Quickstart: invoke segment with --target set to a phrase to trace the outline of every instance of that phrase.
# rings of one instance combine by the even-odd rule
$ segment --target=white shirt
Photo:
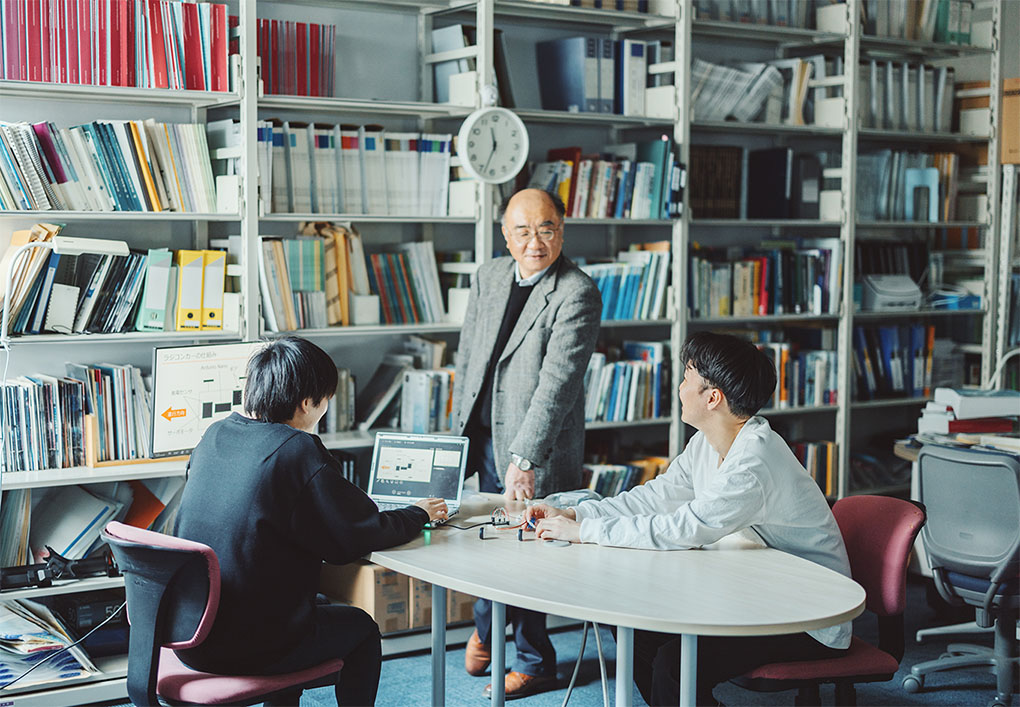
[[[664,550],[690,549],[706,545],[749,527],[770,547],[799,556],[850,577],[850,566],[839,528],[820,489],[804,469],[782,437],[773,431],[765,419],[754,415],[744,424],[720,466],[719,455],[700,431],[661,476],[617,496],[597,501],[587,501],[574,508],[580,527],[580,541],[612,546]],[[818,641],[832,648],[847,648],[850,643],[852,625],[848,622],[831,627],[807,632]]]
[[[515,277],[515,282],[520,286],[524,287],[533,286],[539,282],[552,265],[548,266],[544,269],[532,275],[527,278],[523,278],[520,271],[519,263],[515,263],[515,267],[514,271]]]

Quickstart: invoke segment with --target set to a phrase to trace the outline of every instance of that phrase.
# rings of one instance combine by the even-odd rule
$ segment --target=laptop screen
[[[459,500],[467,460],[468,438],[462,437],[412,434],[378,433],[375,442],[368,495],[374,498],[403,499],[415,499],[437,497],[452,501]]]

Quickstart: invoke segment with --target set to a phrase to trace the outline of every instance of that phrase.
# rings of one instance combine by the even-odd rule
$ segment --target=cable
[[[15,683],[23,678],[34,670],[58,655],[75,647],[91,635],[100,628],[117,616],[126,605],[126,600],[109,616],[76,641],[68,645],[56,650],[22,673],[0,687],[0,690],[5,690]]]
[[[1020,348],[1017,348],[1004,353],[997,363],[995,369],[986,382],[984,386],[985,390],[990,390],[994,388],[998,388],[998,379],[1007,361],[1011,358],[1020,354]]]
[[[570,697],[577,678],[584,653],[589,626],[589,622],[584,621],[582,639],[574,669],[565,694],[561,707],[566,707]]]

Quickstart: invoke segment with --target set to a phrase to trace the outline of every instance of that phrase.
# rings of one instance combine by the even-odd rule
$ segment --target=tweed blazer
[[[584,375],[599,334],[602,299],[593,281],[562,254],[534,287],[494,369],[491,424],[496,471],[503,480],[513,452],[533,462],[536,472],[536,497],[541,497],[560,490],[577,488],[581,481],[584,444]],[[474,276],[459,345],[454,384],[453,432],[461,435],[481,391],[487,368],[515,280],[513,257],[501,257],[482,265]]]

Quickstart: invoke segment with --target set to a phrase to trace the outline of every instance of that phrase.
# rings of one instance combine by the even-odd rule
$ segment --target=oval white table
[[[575,544],[565,547],[548,546],[528,531],[521,542],[516,529],[484,527],[485,537],[480,540],[478,529],[465,530],[443,527],[427,532],[405,545],[372,553],[368,559],[389,569],[433,584],[432,641],[432,705],[441,706],[445,703],[446,588],[493,600],[492,676],[498,677],[505,662],[505,605],[516,606],[565,617],[617,626],[616,705],[632,705],[633,629],[681,634],[681,706],[695,705],[697,635],[775,635],[825,627],[853,619],[864,610],[864,588],[847,578],[810,561],[734,538],[724,540],[707,549],[683,551],[650,551]],[[494,508],[505,507],[501,496],[485,494],[469,497],[452,523],[463,526],[488,519]],[[503,680],[493,679],[492,705],[502,707],[504,699]],[[505,505],[512,517],[522,512],[524,503]]]

